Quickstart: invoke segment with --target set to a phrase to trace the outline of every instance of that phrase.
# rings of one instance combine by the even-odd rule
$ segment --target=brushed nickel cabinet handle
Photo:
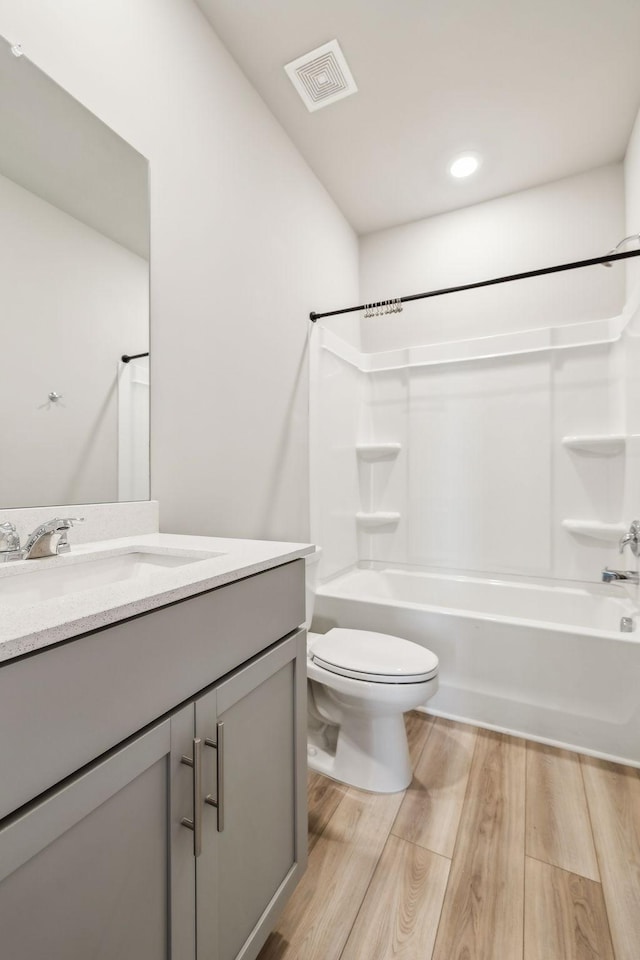
[[[183,755],[180,762],[193,768],[193,820],[185,817],[181,819],[181,824],[194,832],[194,857],[199,857],[202,851],[202,822],[200,800],[202,789],[202,738],[193,738],[193,758]]]
[[[209,794],[205,796],[205,802],[210,805],[216,807],[217,811],[217,832],[223,832],[224,828],[224,723],[219,721],[216,725],[216,742],[206,737],[205,744],[215,749],[216,753],[217,795],[217,800]]]

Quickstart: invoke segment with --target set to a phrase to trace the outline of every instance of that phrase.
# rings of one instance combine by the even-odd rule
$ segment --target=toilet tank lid
[[[439,661],[434,653],[416,643],[399,637],[362,630],[342,628],[333,628],[314,642],[311,651],[313,659],[351,671],[373,676],[402,677],[413,677],[416,681],[429,679],[437,674]]]

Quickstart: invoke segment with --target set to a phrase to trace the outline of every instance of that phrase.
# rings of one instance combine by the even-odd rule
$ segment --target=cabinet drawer
[[[1,818],[189,698],[299,626],[304,620],[304,560],[298,560],[67,642],[59,646],[0,668],[0,814]]]

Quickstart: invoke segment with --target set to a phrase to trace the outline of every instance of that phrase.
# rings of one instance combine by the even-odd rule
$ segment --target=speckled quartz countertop
[[[62,641],[266,570],[312,553],[313,545],[268,541],[242,540],[155,533],[72,546],[71,553],[63,556],[0,564],[0,664]],[[29,598],[27,577],[37,571],[65,569],[72,580],[74,564],[86,567],[93,560],[104,560],[129,553],[136,553],[183,558],[186,562],[181,566],[151,568],[141,576],[132,576],[102,585],[88,587],[85,580],[80,590],[47,599]],[[11,578],[21,575],[22,595],[19,601],[13,600]]]

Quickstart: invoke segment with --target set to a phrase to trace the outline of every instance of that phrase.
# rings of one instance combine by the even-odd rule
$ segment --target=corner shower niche
[[[630,522],[629,511],[633,512],[633,505],[627,502],[627,493],[631,488],[630,465],[633,471],[634,456],[640,436],[614,432],[598,434],[570,435],[563,437],[561,442],[571,459],[573,468],[582,485],[591,491],[591,499],[597,512],[607,513],[608,519],[570,517],[562,520],[562,527],[572,535],[592,541],[615,544],[626,531]]]
[[[356,443],[360,492],[360,501],[363,508],[356,513],[356,520],[360,529],[369,533],[380,531],[387,532],[398,524],[401,518],[401,512],[379,508],[390,473],[402,449],[401,442],[392,441],[378,443],[366,442]]]

